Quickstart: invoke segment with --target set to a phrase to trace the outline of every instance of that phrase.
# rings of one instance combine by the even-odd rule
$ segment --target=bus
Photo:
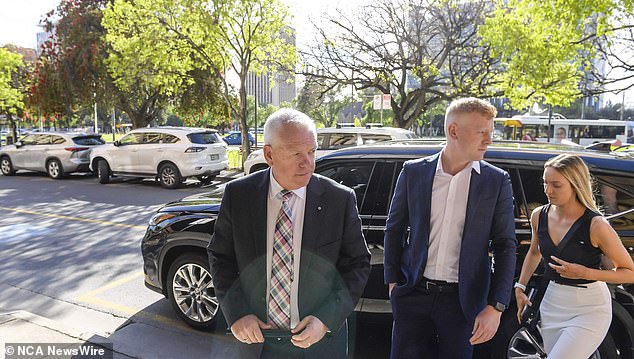
[[[513,140],[531,140],[543,142],[572,142],[584,146],[599,142],[618,140],[623,143],[634,143],[634,121],[625,121],[601,119],[597,120],[579,119],[567,119],[560,115],[555,116],[551,119],[549,128],[548,116],[537,116],[517,115],[510,118],[495,118],[495,136],[500,139]]]

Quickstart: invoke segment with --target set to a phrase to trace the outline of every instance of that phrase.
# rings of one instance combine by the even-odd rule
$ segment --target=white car
[[[204,184],[209,183],[223,170],[228,167],[227,146],[215,130],[199,128],[175,127],[159,127],[134,129],[118,141],[95,148],[91,153],[90,160],[91,169],[97,173],[100,183],[104,184],[109,183],[111,176],[155,177],[165,188],[177,188],[187,177],[195,177]]]
[[[402,128],[384,127],[339,127],[335,128],[321,128],[317,129],[317,136],[318,148],[316,152],[316,157],[319,157],[327,153],[338,149],[365,144],[369,144],[400,139],[414,139],[419,137],[413,132]],[[244,164],[244,174],[246,175],[269,167],[263,156],[263,150],[260,149],[251,153],[248,157]]]
[[[80,133],[52,132],[35,132],[24,137],[12,145],[3,146],[0,150],[0,172],[7,177],[19,170],[37,171],[47,173],[52,179],[59,179],[70,173],[77,172],[89,172],[89,155],[92,149],[105,143],[100,135]]]

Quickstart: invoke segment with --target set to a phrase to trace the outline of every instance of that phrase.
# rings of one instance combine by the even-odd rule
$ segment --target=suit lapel
[[[426,228],[426,232],[427,244],[429,244],[430,231],[431,227],[430,223],[432,198],[433,182],[440,153],[432,156],[426,166],[423,167],[421,175],[419,177],[419,184],[418,186],[422,192],[423,197],[422,216],[424,223],[424,228]]]
[[[463,229],[463,240],[465,237],[464,233],[470,233],[468,229],[472,222],[474,214],[479,207],[479,203],[483,189],[484,179],[483,173],[484,169],[482,162],[480,162],[480,174],[474,169],[471,170],[471,175],[468,199],[466,213],[465,221]]]
[[[256,258],[262,255],[266,255],[267,245],[266,231],[267,229],[266,223],[267,217],[267,210],[269,189],[270,177],[270,169],[262,172],[262,179],[255,184],[253,196],[253,200],[250,207],[250,217],[253,221],[252,234]]]
[[[324,216],[327,209],[327,203],[324,203],[323,190],[319,182],[319,178],[313,175],[306,189],[306,200],[304,214],[304,221],[302,235],[300,266],[300,278],[310,265],[314,254],[315,249],[319,245],[318,240],[321,226],[327,225],[324,220]],[[302,308],[301,293],[306,293],[306,286],[311,284],[304,281],[300,280],[299,285],[299,294],[300,308]]]

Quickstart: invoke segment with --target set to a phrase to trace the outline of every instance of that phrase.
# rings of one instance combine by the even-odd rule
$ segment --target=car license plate
[[[211,160],[214,161],[215,161],[219,159],[219,154],[211,154],[210,157]]]

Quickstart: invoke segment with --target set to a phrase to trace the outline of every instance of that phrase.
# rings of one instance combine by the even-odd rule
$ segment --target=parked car
[[[152,217],[141,244],[146,286],[166,296],[179,317],[192,327],[200,329],[211,327],[220,313],[212,282],[205,248],[211,238],[222,195],[221,189],[214,192],[189,197],[167,204]],[[410,140],[413,144],[394,143],[348,148],[330,153],[318,159],[315,171],[355,190],[364,234],[372,255],[372,273],[356,311],[390,313],[387,287],[383,282],[383,234],[393,190],[404,161],[430,155],[442,149],[437,145],[416,144]],[[573,149],[564,145],[529,143],[494,143],[485,154],[485,160],[509,172],[514,190],[516,234],[519,244],[516,277],[519,272],[530,242],[530,215],[533,209],[547,202],[542,185],[543,164],[550,158]],[[630,254],[634,254],[634,159],[623,159],[604,153],[580,150],[576,152],[587,162],[597,185],[596,197]],[[634,345],[634,286],[612,286],[614,316],[610,332],[594,357],[607,358],[631,358]],[[520,330],[516,317],[516,305],[512,302],[510,308],[503,313],[498,333],[492,341],[476,347],[474,358],[538,358],[535,348]]]
[[[51,178],[58,179],[69,173],[76,172],[89,172],[89,154],[94,147],[106,143],[99,135],[91,135],[83,133],[38,132],[27,135],[12,145],[3,146],[0,150],[0,170],[4,176],[14,175],[17,170],[37,171],[47,173]]]
[[[319,157],[335,150],[365,144],[371,144],[393,140],[404,139],[414,139],[418,137],[414,132],[400,128],[384,127],[338,127],[336,128],[321,128],[317,129],[317,138],[318,146],[316,156]],[[248,157],[244,164],[244,174],[246,175],[269,167],[264,158],[262,149],[252,152]]]
[[[118,141],[95,148],[90,157],[90,168],[97,173],[100,183],[108,184],[112,176],[155,177],[165,188],[177,188],[187,177],[196,177],[201,183],[210,183],[220,172],[228,167],[227,146],[215,130],[198,128],[177,127],[139,128],[131,131]]]
[[[242,136],[240,131],[232,131],[227,135],[222,139],[229,145],[241,145],[242,143]],[[254,136],[249,132],[248,135],[249,142],[252,146],[255,142]]]

